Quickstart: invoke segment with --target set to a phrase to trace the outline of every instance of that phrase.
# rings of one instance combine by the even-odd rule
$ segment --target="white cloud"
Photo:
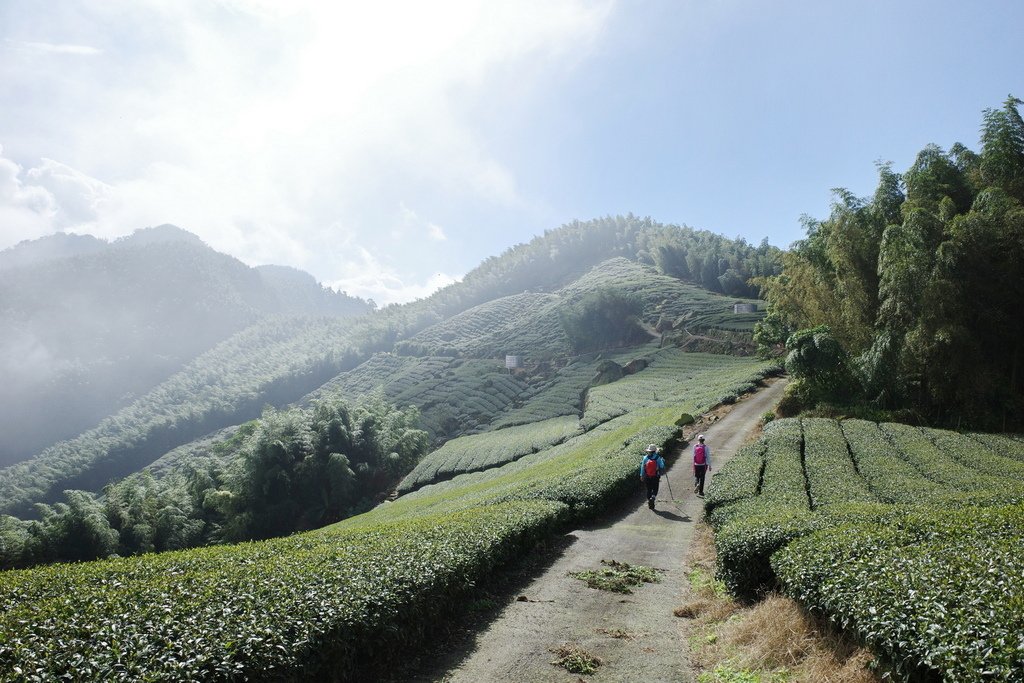
[[[425,297],[443,287],[458,281],[460,278],[444,273],[433,273],[420,282],[401,276],[393,269],[383,264],[365,248],[356,248],[347,254],[341,269],[344,273],[341,278],[323,283],[334,289],[374,300],[380,307],[393,303],[402,303]]]
[[[529,204],[509,164],[492,149],[479,113],[511,82],[519,89],[539,88],[583,59],[610,13],[610,2],[535,0],[505,4],[476,0],[425,3],[414,0],[369,3],[275,2],[268,0],[114,0],[69,10],[54,9],[25,19],[21,33],[6,40],[36,51],[85,55],[72,75],[55,68],[52,60],[22,60],[0,67],[0,98],[17,96],[16,82],[39,93],[38,101],[19,100],[18,116],[0,122],[0,141],[19,141],[17,158],[33,169],[20,175],[21,192],[35,195],[38,211],[3,199],[0,213],[18,212],[10,222],[23,238],[62,228],[112,238],[148,225],[173,223],[197,234],[210,245],[252,263],[274,262],[303,268],[328,281],[343,282],[349,275],[335,271],[337,242],[353,239],[376,253],[388,277],[371,283],[383,303],[436,282],[449,281],[423,254],[384,253],[387,238],[397,229],[390,208],[407,196],[419,208],[426,198],[441,206],[473,205],[479,210],[518,211]],[[468,226],[428,218],[432,211],[424,206],[405,249],[459,239]],[[48,148],[34,156],[28,139]],[[145,24],[145,41],[132,33]]]
[[[31,182],[33,186],[46,189],[53,198],[55,205],[52,220],[56,229],[74,227],[83,232],[95,224],[112,193],[112,188],[104,183],[57,161],[44,158],[39,166],[29,169],[25,175]]]
[[[442,228],[438,225],[434,223],[427,223],[428,235],[432,239],[438,241],[444,241],[448,239]]]
[[[402,201],[399,208],[399,220],[398,225],[391,233],[396,240],[404,240],[413,239],[424,236],[434,241],[447,241],[447,236],[443,228],[436,223],[423,218],[415,211],[411,209]]]
[[[22,169],[19,165],[3,156],[3,147],[0,145],[0,229],[0,250],[27,239],[34,239],[54,232],[53,220],[57,210],[57,202],[51,193],[42,187],[24,182]]]
[[[53,54],[65,54],[85,56],[93,56],[102,54],[102,50],[91,46],[70,44],[55,44],[43,42],[23,42],[13,44],[16,49],[24,49],[37,52]]]

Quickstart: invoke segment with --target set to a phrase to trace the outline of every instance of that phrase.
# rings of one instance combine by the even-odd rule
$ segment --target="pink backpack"
[[[693,455],[694,460],[694,464],[698,465],[702,465],[706,464],[706,444],[700,443],[695,445]]]

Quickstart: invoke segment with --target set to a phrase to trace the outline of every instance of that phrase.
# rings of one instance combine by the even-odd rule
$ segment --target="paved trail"
[[[645,683],[693,681],[681,635],[682,620],[673,615],[673,609],[684,602],[690,589],[683,561],[702,511],[702,501],[694,495],[688,451],[669,454],[667,478],[663,478],[656,511],[648,510],[638,485],[635,508],[599,526],[576,530],[567,535],[565,552],[542,574],[531,581],[522,593],[529,601],[511,601],[477,638],[472,650],[449,670],[415,680],[439,680],[452,683],[478,683],[485,681],[516,683],[576,683],[580,678],[552,665],[552,648],[571,642],[604,660],[597,672],[584,680],[596,683],[638,681]],[[717,469],[734,454],[754,428],[762,414],[778,403],[785,382],[779,381],[736,404],[725,417],[704,430],[712,450],[712,465]],[[642,585],[629,596],[587,588],[583,582],[566,575],[570,572],[600,568],[603,559],[664,569],[661,583]],[[632,634],[632,639],[612,637],[613,632]]]

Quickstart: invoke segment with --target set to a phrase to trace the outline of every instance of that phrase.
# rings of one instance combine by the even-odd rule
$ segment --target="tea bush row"
[[[960,491],[969,492],[979,491],[991,493],[1019,490],[1020,486],[1001,478],[981,473],[952,456],[948,450],[939,447],[933,439],[928,437],[922,429],[908,425],[884,423],[880,425],[882,433],[896,445],[902,454],[903,458],[925,476],[954,492]]]
[[[397,489],[401,493],[406,493],[427,484],[463,473],[478,471],[504,464],[564,441],[582,432],[576,416],[563,416],[525,425],[460,437],[449,441],[420,461],[410,474],[405,477]]]
[[[1024,670],[1024,562],[1019,555],[1024,539],[1024,508],[1017,506],[971,510],[970,515],[950,515],[946,510],[916,510],[892,516],[883,524],[861,524],[822,530],[794,542],[772,557],[772,564],[786,592],[860,636],[895,665],[905,677],[926,671],[939,672],[945,681],[1018,681]]]
[[[976,472],[973,482],[957,461],[986,448],[991,459],[1009,459],[996,447],[1008,436],[990,440],[897,425],[848,420],[803,419],[803,465],[813,510],[800,504],[794,454],[798,446],[797,420],[777,420],[768,426],[760,443],[747,449],[714,478],[713,492],[721,481],[723,491],[708,497],[709,518],[715,526],[720,578],[738,595],[751,598],[779,582],[786,592],[852,630],[890,660],[900,677],[935,676],[958,681],[1018,680],[1024,669],[1024,588],[1024,562],[1018,553],[1024,536],[1024,508],[1020,503],[1023,486],[1012,480],[1000,481]],[[760,459],[764,459],[760,481],[753,485]]]
[[[809,495],[814,508],[832,504],[856,502],[871,502],[877,500],[856,468],[848,450],[846,439],[838,423],[834,420],[819,418],[804,418],[802,422],[804,433],[804,461],[807,474]]]
[[[935,442],[936,446],[947,453],[955,460],[981,473],[1014,480],[1019,483],[1024,482],[1024,463],[998,453],[994,452],[978,441],[954,432],[934,429],[925,429],[924,433]]]
[[[560,518],[565,506],[538,500],[512,502],[379,526],[373,529],[309,534],[266,542],[0,574],[0,669],[9,680],[221,680],[327,678],[357,681],[373,661],[420,639],[482,576],[527,548]]]

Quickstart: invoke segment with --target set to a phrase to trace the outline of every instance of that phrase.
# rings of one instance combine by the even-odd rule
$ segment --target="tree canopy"
[[[1024,293],[1024,126],[1019,110],[1022,101],[1010,95],[1001,108],[984,111],[979,153],[956,143],[948,152],[933,144],[923,148],[908,171],[897,175],[887,163],[879,167],[879,185],[873,197],[860,200],[844,190],[836,190],[831,214],[826,220],[806,220],[807,236],[783,257],[783,273],[762,280],[770,314],[758,337],[764,343],[775,341],[788,331],[825,325],[851,364],[850,380],[832,398],[853,394],[879,408],[912,410],[925,420],[941,424],[1003,429],[1024,425],[1024,318],[1018,309]],[[793,342],[806,346],[806,337],[796,336]]]

